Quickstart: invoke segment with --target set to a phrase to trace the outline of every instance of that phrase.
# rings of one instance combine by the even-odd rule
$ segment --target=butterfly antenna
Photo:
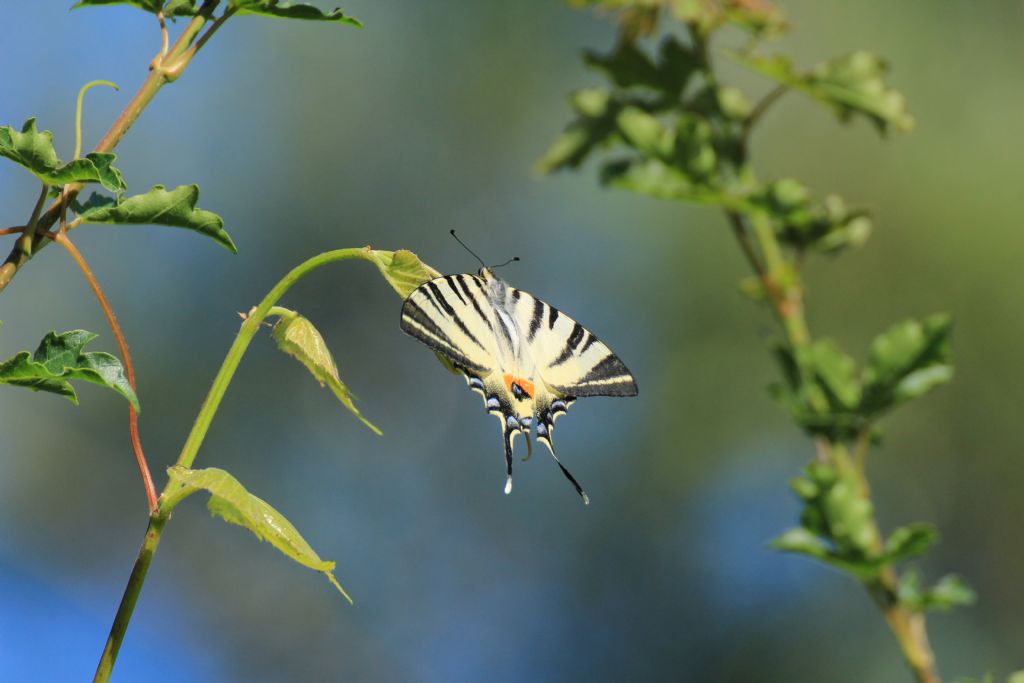
[[[496,268],[502,267],[514,262],[517,262],[521,260],[519,257],[513,257],[504,263],[492,266],[489,268],[492,270]]]
[[[483,260],[464,243],[456,234],[455,230],[451,228],[450,232],[451,236],[465,249],[480,262],[483,267],[487,267]]]

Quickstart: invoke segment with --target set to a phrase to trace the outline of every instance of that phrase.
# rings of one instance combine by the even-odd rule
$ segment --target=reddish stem
[[[118,345],[124,364],[125,371],[128,381],[132,388],[137,393],[135,376],[131,358],[125,338],[110,305],[97,280],[82,255],[65,234],[48,232],[44,235],[59,244],[67,250],[76,262],[90,286],[102,309]],[[138,427],[138,414],[134,407],[129,404],[129,417],[130,439],[143,482],[151,515],[157,511],[157,496],[151,474],[143,452]]]

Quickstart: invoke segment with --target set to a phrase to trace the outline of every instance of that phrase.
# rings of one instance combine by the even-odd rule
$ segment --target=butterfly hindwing
[[[515,312],[520,328],[524,330],[539,373],[545,384],[555,393],[562,396],[584,397],[591,396],[636,396],[637,388],[634,378],[619,358],[596,336],[576,321],[548,304],[521,290],[512,290],[515,303]]]

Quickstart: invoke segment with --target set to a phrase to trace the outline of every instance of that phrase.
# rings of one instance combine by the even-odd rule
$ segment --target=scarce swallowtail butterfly
[[[577,398],[592,396],[636,396],[639,390],[631,373],[609,347],[583,326],[550,305],[504,282],[485,265],[476,274],[445,275],[422,284],[407,297],[401,310],[401,329],[449,360],[464,377],[470,389],[482,395],[488,413],[498,417],[502,429],[507,476],[504,492],[511,493],[514,437],[522,432],[528,436],[532,426],[537,440],[545,444],[566,478],[570,481],[586,504],[590,501],[581,486],[555,455],[552,439],[554,422]]]

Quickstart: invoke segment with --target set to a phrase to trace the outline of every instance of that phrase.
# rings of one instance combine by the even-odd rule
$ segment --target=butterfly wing
[[[539,374],[544,383],[557,397],[610,396],[636,396],[638,391],[634,378],[623,363],[606,344],[577,322],[552,306],[520,290],[514,290],[513,298],[516,302],[515,312],[520,328],[524,331]]]
[[[452,362],[464,376],[470,389],[482,395],[488,413],[497,417],[502,426],[507,474],[505,493],[511,492],[512,464],[512,449],[515,436],[531,425],[532,405],[524,413],[521,398],[506,379],[511,376],[503,366],[512,363],[501,350],[496,334],[502,334],[511,344],[514,337],[518,341],[516,329],[508,327],[507,321],[499,319],[493,305],[488,301],[488,282],[481,277],[465,274],[443,276],[425,283],[411,293],[402,307],[401,329],[422,342]]]
[[[445,276],[426,282],[411,293],[404,302],[401,314],[401,329],[436,351],[456,365],[469,371],[476,377],[485,378],[497,368],[498,360],[493,328],[493,315],[487,302],[486,294],[479,277],[459,274]]]
[[[533,357],[539,381],[535,382],[536,438],[546,446],[563,473],[586,503],[590,500],[575,478],[562,464],[555,453],[552,438],[555,419],[567,411],[577,397],[594,396],[636,396],[639,390],[631,373],[609,347],[584,327],[552,306],[521,290],[513,290],[511,298],[515,301],[515,314],[519,328],[525,332],[525,340]]]

